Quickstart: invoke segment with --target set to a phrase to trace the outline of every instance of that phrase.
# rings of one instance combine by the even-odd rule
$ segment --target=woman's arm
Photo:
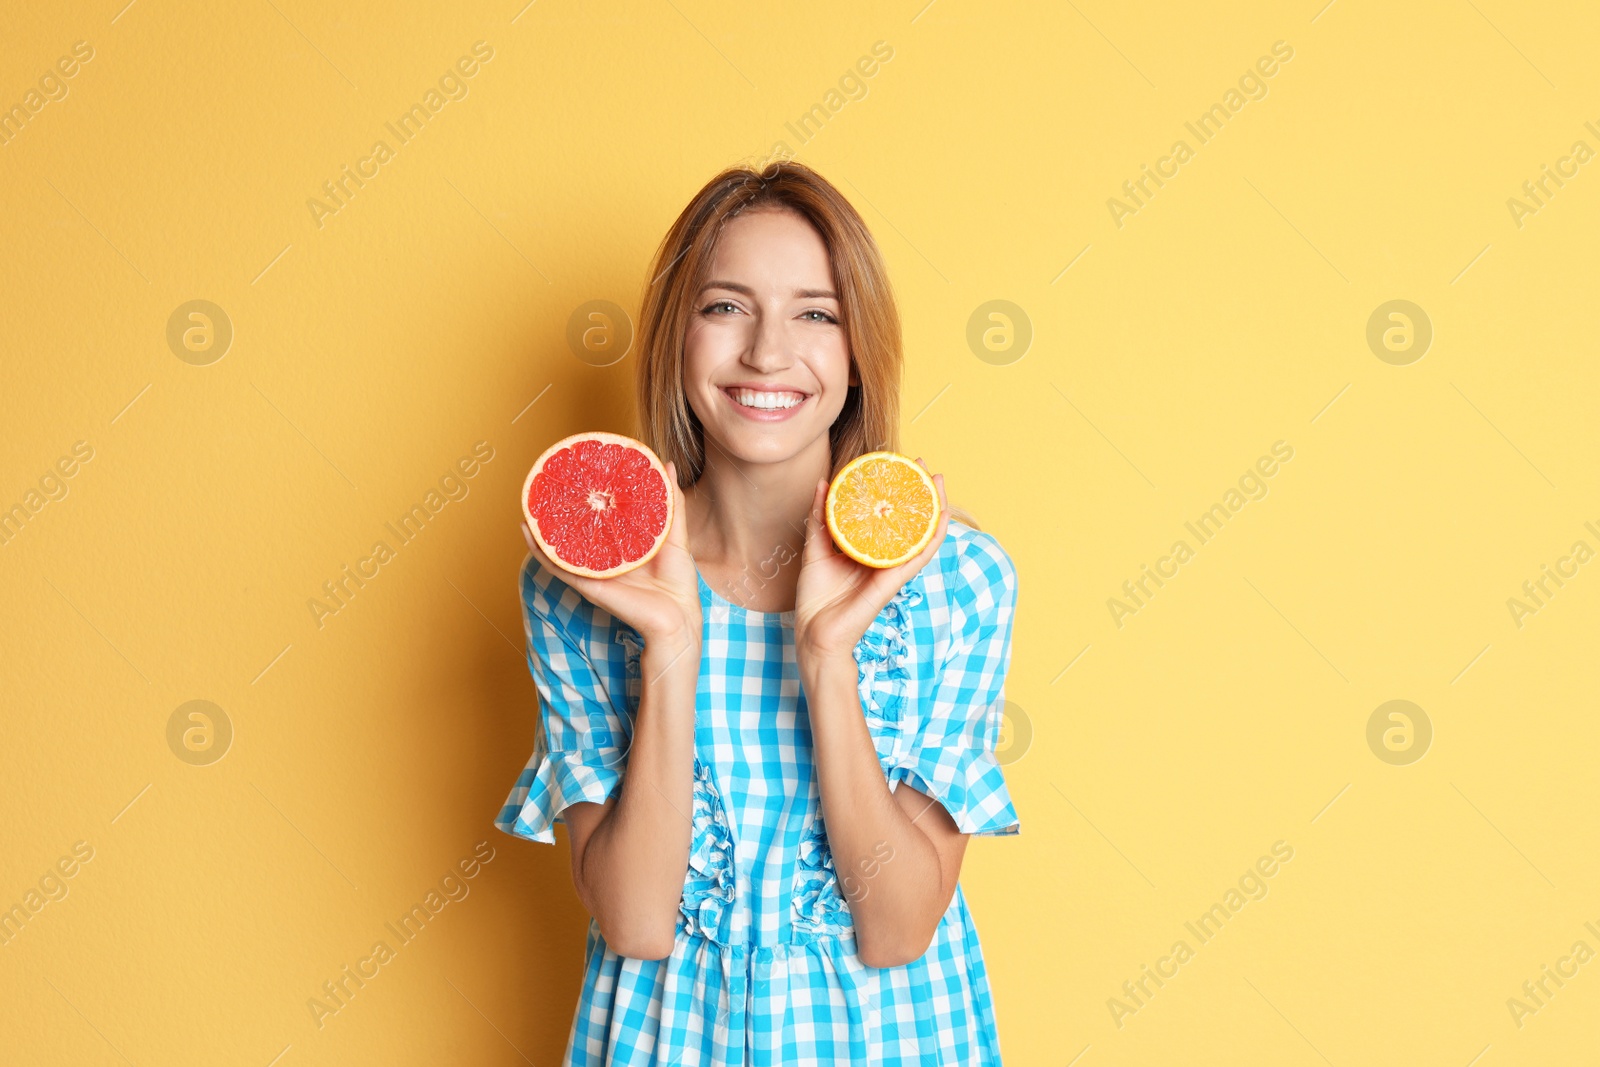
[[[640,663],[641,697],[621,786],[603,803],[577,802],[565,809],[575,889],[582,903],[598,923],[608,946],[622,956],[657,960],[670,954],[690,854],[696,691],[701,658],[701,614],[697,573],[686,543],[686,511],[673,464],[667,464],[667,476],[674,493],[674,515],[667,539],[655,557],[636,569],[613,578],[597,579],[564,573],[562,579],[587,600],[633,627],[645,641]],[[541,551],[525,526],[529,548],[549,568],[557,567]]]
[[[942,804],[903,783],[891,793],[861,708],[854,648],[883,607],[937,553],[949,526],[942,476],[934,476],[942,510],[934,537],[919,555],[900,567],[877,570],[857,564],[834,546],[821,518],[827,482],[819,482],[815,493],[797,590],[796,655],[809,710],[824,821],[835,867],[850,903],[860,960],[871,967],[907,964],[925,953],[954,893],[967,840]]]
[[[807,695],[824,818],[835,868],[850,905],[861,962],[872,967],[899,966],[921,957],[927,950],[955,890],[967,841],[943,805],[904,783],[890,792],[860,706],[857,663],[849,653],[807,658],[802,682]]]
[[[640,663],[643,691],[621,791],[601,804],[577,803],[566,810],[573,878],[580,901],[597,921],[608,946],[622,956],[657,960],[670,954],[691,846],[695,697],[700,660],[699,630],[672,640],[647,640]]]

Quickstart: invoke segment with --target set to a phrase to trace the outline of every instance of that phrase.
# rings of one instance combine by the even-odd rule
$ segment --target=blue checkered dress
[[[907,1065],[998,1064],[1000,1059],[989,983],[973,919],[959,887],[924,957],[903,966],[875,970],[857,957],[849,908],[826,841],[806,707],[796,670],[792,613],[759,613],[731,604],[700,581],[704,639],[697,697],[692,844],[673,951],[663,960],[637,960],[611,952],[591,920],[584,983],[564,1061],[569,1065]],[[965,834],[1014,835],[1019,823],[994,753],[1000,730],[1016,590],[1014,566],[993,537],[954,521],[937,555],[882,611],[856,649],[862,707],[889,784],[906,783],[940,800]],[[496,821],[500,830],[553,844],[553,824],[569,804],[605,801],[623,776],[640,692],[640,637],[631,628],[588,602],[530,558],[520,576],[529,665],[542,700],[536,749]]]

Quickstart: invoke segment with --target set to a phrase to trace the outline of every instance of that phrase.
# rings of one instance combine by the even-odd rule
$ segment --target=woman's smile
[[[765,422],[780,421],[793,417],[812,394],[779,385],[763,383],[738,383],[720,387],[720,391],[738,413],[749,419]]]

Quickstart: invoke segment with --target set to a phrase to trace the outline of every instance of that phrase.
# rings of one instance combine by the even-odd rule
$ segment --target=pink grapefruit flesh
[[[598,578],[616,577],[645,563],[659,551],[671,526],[674,498],[663,463],[645,444],[625,436],[602,431],[573,435],[553,444],[536,461],[523,486],[523,511],[539,548],[554,562],[574,574]]]

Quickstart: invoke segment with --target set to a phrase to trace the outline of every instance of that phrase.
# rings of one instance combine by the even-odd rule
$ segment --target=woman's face
[[[791,211],[763,209],[740,214],[724,226],[706,284],[697,297],[685,340],[684,385],[687,397],[708,438],[707,454],[719,448],[737,460],[752,463],[782,463],[815,446],[827,453],[827,432],[843,408],[849,386],[856,382],[825,243],[810,223]]]

